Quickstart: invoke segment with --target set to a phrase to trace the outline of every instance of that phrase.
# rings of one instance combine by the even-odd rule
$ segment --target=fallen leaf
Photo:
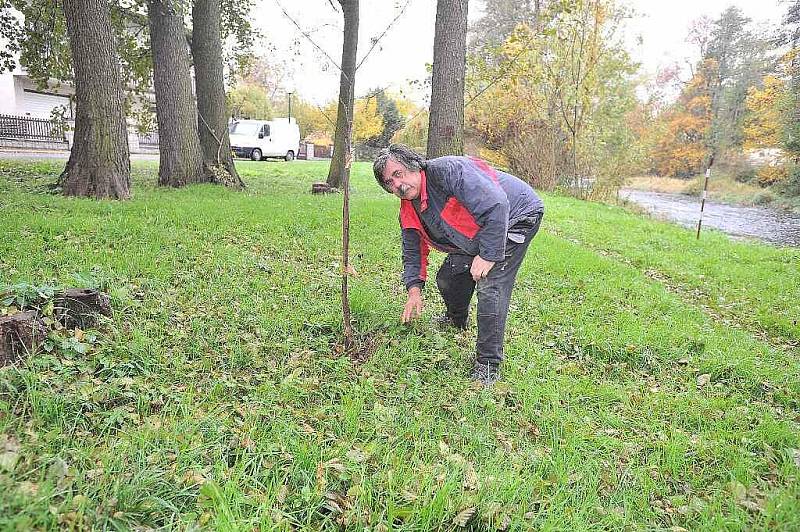
[[[459,527],[465,527],[471,519],[476,513],[476,507],[470,507],[463,510],[456,515],[453,520],[453,524]]]
[[[508,529],[511,524],[511,518],[507,515],[505,515],[502,520],[497,526],[497,530],[502,531],[508,530]]]
[[[471,491],[475,491],[479,489],[479,479],[476,472],[471,464],[469,464],[465,471],[465,475],[464,479],[463,484],[464,489]]]
[[[17,491],[23,494],[30,496],[36,496],[39,491],[39,485],[29,481],[24,481],[19,483],[17,487]]]
[[[4,470],[8,472],[13,472],[16,466],[17,462],[19,458],[19,454],[15,452],[11,451],[7,451],[0,454],[0,469]]]
[[[440,441],[438,445],[440,454],[447,456],[450,452],[449,446],[443,441]]]
[[[282,505],[284,504],[288,495],[288,488],[284,483],[279,489],[277,494],[276,497],[277,502]]]
[[[797,467],[800,468],[800,449],[791,449],[790,452],[794,462]]]
[[[747,499],[749,500],[744,500],[739,502],[740,505],[752,512],[762,512],[764,509],[762,505],[757,501],[751,500]]]
[[[349,460],[353,462],[360,463],[366,461],[366,455],[359,449],[355,448],[348,451],[345,456]]]
[[[58,457],[53,460],[53,462],[48,469],[48,478],[55,481],[58,485],[67,475],[68,471],[68,466],[64,460]]]
[[[507,435],[500,431],[496,430],[495,434],[497,438],[504,450],[508,452],[513,452],[513,443]]]
[[[711,375],[706,373],[707,374],[701,374],[701,375],[697,377],[697,384],[699,387],[703,387],[709,383],[711,379]]]
[[[183,474],[182,479],[184,484],[192,486],[195,485],[201,485],[206,484],[207,480],[202,473],[194,470],[188,470]]]
[[[335,471],[339,473],[343,473],[346,469],[346,467],[338,458],[334,458],[322,464],[326,469],[330,469]]]
[[[88,502],[88,498],[84,495],[79,494],[73,497],[72,502],[74,506],[79,506],[84,504]]]
[[[418,495],[410,491],[406,490],[402,490],[400,494],[401,498],[405,500],[407,502],[412,502],[418,499]]]
[[[334,492],[328,492],[324,495],[326,500],[323,506],[329,509],[335,513],[342,513],[346,509],[350,508],[351,505],[346,497]]]
[[[731,493],[736,501],[741,501],[745,499],[747,495],[747,491],[745,486],[739,482],[734,480],[729,483],[728,486]]]

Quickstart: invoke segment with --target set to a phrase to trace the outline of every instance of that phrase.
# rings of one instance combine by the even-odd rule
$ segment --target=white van
[[[231,148],[234,155],[238,157],[248,157],[252,160],[257,161],[273,157],[283,158],[287,161],[292,161],[296,156],[299,150],[300,136],[299,128],[294,118],[278,118],[272,121],[254,120],[240,120],[232,122],[229,126]]]

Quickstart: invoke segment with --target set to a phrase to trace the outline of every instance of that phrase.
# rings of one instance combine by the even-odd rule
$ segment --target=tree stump
[[[337,192],[337,189],[331,186],[324,182],[318,183],[312,183],[312,194],[326,194],[330,193]]]
[[[40,342],[46,338],[47,331],[43,322],[36,311],[24,311],[8,316],[0,317],[0,367],[13,363],[36,350]]]
[[[98,315],[111,316],[112,312],[108,295],[93,289],[67,289],[56,296],[54,303],[54,317],[67,328],[86,328],[94,326],[97,322]]]

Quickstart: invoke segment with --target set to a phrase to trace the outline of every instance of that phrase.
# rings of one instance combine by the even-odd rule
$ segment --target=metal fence
[[[24,140],[34,140],[66,142],[66,128],[64,123],[47,119],[35,118],[23,116],[4,115],[0,114],[0,137]]]
[[[159,144],[159,134],[156,132],[152,132],[150,133],[138,133],[138,139],[140,147],[151,148],[158,148]]]

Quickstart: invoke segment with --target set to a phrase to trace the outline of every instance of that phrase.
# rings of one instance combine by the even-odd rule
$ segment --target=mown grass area
[[[521,271],[510,318],[504,381],[489,391],[473,387],[467,377],[473,355],[475,327],[463,334],[438,329],[431,318],[443,309],[430,286],[424,318],[409,328],[397,322],[403,303],[396,199],[377,189],[366,163],[354,165],[351,250],[357,275],[350,284],[356,330],[373,337],[376,351],[362,366],[334,353],[341,330],[339,305],[341,196],[311,197],[310,184],[325,177],[325,163],[239,163],[250,189],[242,193],[205,185],[173,190],[155,188],[155,163],[135,163],[134,198],[123,203],[69,199],[47,194],[44,184],[60,171],[58,163],[0,163],[0,283],[93,283],[108,289],[116,314],[95,331],[67,333],[74,341],[0,373],[0,528],[90,528],[327,529],[416,530],[453,529],[465,522],[473,529],[799,529],[800,521],[800,362],[798,355],[799,251],[735,242],[709,231],[698,244],[690,231],[603,205],[546,195],[546,218]]]

